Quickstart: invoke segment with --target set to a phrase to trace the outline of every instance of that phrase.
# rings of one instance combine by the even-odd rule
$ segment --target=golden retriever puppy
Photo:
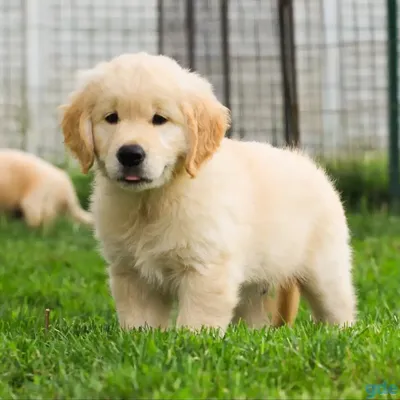
[[[67,173],[38,157],[29,153],[14,149],[0,149],[0,211],[7,212],[20,212],[29,227],[36,227],[49,224],[61,213],[65,212],[70,214],[76,222],[92,225],[92,215],[81,208],[72,183]]]
[[[298,282],[311,307],[316,320],[339,325],[353,324],[356,316],[356,300],[352,279],[351,251],[346,217],[338,194],[324,172],[301,152],[275,148],[268,144],[230,140],[224,137],[230,122],[229,110],[218,101],[209,82],[197,74],[184,69],[171,58],[139,53],[121,55],[108,62],[102,62],[82,75],[77,89],[63,107],[62,128],[66,145],[78,159],[85,174],[95,164],[95,179],[92,206],[96,234],[109,267],[110,284],[121,326],[127,328],[144,326],[167,327],[172,300],[177,297],[179,305],[177,327],[185,326],[195,330],[203,326],[224,328],[239,317],[255,327],[265,323],[262,290],[267,285],[280,287],[293,280]]]

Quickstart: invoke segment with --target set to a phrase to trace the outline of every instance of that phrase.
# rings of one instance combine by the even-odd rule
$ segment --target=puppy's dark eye
[[[152,123],[155,125],[162,125],[166,123],[167,121],[168,120],[164,117],[158,114],[155,114],[152,119]]]
[[[105,116],[105,120],[110,124],[117,124],[119,122],[119,118],[118,113],[114,112],[115,113],[111,113]]]

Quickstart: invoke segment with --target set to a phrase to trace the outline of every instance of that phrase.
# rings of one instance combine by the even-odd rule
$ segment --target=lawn
[[[400,256],[400,218],[377,215],[350,216],[355,254],[355,278],[359,299],[359,321],[353,328],[342,331],[336,328],[314,325],[310,320],[308,308],[303,305],[295,327],[272,330],[251,331],[244,326],[230,329],[224,338],[219,338],[209,331],[196,336],[184,331],[141,331],[122,333],[118,327],[112,301],[108,291],[104,263],[98,254],[90,231],[83,228],[77,229],[63,220],[48,232],[28,232],[22,223],[2,220],[0,229],[0,398],[80,398],[139,398],[168,399],[211,398],[328,399],[367,398],[366,385],[385,383],[399,387],[394,399],[400,397],[400,324],[399,320]],[[49,329],[44,328],[44,311],[51,308]],[[389,398],[377,393],[374,398]]]

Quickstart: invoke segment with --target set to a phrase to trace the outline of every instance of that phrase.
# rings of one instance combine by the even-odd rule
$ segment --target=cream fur
[[[64,108],[63,128],[66,144],[81,162],[84,171],[91,167],[94,157],[96,175],[92,204],[96,233],[109,268],[110,284],[121,326],[131,328],[145,325],[166,327],[172,300],[179,299],[178,325],[196,329],[202,326],[226,328],[230,321],[241,318],[257,328],[265,323],[265,312],[261,295],[263,288],[273,285],[278,287],[292,281],[298,282],[312,309],[316,320],[341,325],[354,323],[356,313],[356,302],[351,273],[351,253],[347,223],[339,196],[322,169],[306,156],[299,152],[275,148],[267,144],[222,139],[229,124],[229,113],[216,99],[208,82],[194,73],[189,72],[167,57],[140,53],[120,56],[85,73],[85,79]],[[115,154],[122,144],[141,144],[147,155],[140,174],[151,181],[133,185],[118,181],[123,174]],[[169,119],[166,124],[158,126],[151,123],[154,113],[158,113]],[[117,111],[120,118],[118,124],[108,124],[104,119],[106,115]]]
[[[50,224],[58,215],[65,212],[71,216],[77,222],[92,225],[92,216],[80,207],[74,188],[67,174],[60,169],[32,154],[13,149],[0,149],[0,211],[6,212],[21,211],[28,226],[33,227]]]

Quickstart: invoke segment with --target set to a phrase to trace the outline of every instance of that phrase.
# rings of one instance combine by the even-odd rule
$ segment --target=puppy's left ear
[[[213,94],[204,98],[198,98],[191,104],[187,103],[183,105],[183,110],[186,120],[189,136],[189,150],[186,158],[185,165],[186,170],[191,177],[195,177],[201,165],[213,155],[217,151],[226,132],[230,125],[230,111],[219,102]]]
[[[78,160],[80,163],[82,172],[86,175],[94,163],[94,149],[92,127],[86,96],[84,92],[79,92],[74,95],[69,104],[59,107],[63,111],[63,115],[61,124],[64,137],[64,143]]]

